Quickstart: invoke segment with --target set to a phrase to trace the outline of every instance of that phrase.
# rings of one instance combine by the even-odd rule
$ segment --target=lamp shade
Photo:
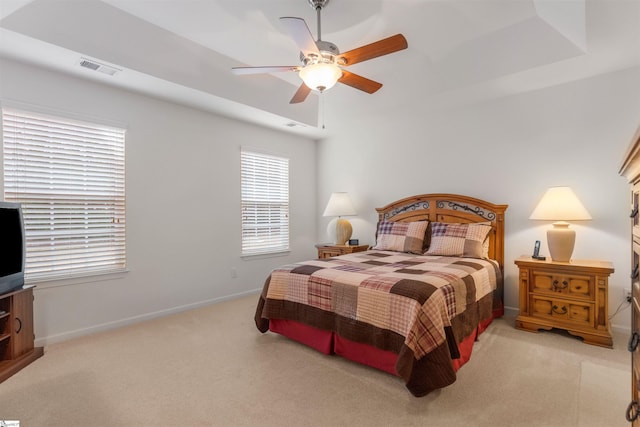
[[[543,196],[529,218],[533,220],[564,221],[591,220],[591,216],[570,187],[562,186],[557,187],[550,187]]]
[[[356,212],[350,199],[346,192],[336,192],[331,194],[330,198],[324,211],[323,216],[337,216],[356,215]]]
[[[342,72],[339,67],[334,64],[319,62],[314,64],[309,64],[299,71],[299,75],[300,77],[308,88],[322,92],[334,86],[339,78],[342,76]]]

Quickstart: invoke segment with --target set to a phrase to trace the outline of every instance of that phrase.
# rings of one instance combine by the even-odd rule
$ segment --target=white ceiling
[[[348,70],[384,84],[381,90],[371,95],[340,84],[320,96],[310,96],[303,104],[288,104],[301,82],[295,72],[245,76],[231,75],[232,66],[298,65],[298,49],[277,18],[284,16],[302,17],[316,37],[316,12],[303,0],[0,0],[0,54],[171,100],[248,121],[317,138],[325,137],[360,116],[386,116],[397,109],[428,111],[459,106],[551,86],[604,73],[640,65],[640,0],[331,0],[322,13],[322,39],[335,43],[344,52],[401,32],[408,41],[408,49],[354,65]],[[113,77],[78,66],[81,56],[122,70]],[[332,111],[322,130],[324,109]]]

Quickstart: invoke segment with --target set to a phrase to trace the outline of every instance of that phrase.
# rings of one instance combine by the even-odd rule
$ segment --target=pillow
[[[431,222],[428,222],[428,224],[425,235],[424,241],[422,247],[421,253],[424,254],[428,249],[430,244],[431,236]]]
[[[489,238],[491,233],[488,233],[483,243],[482,254],[482,258],[487,259],[489,259],[489,250],[490,238]],[[492,222],[482,222],[478,224],[480,224],[492,226]]]
[[[429,223],[428,221],[407,222],[397,222],[381,221],[378,224],[376,245],[371,249],[383,250],[421,254],[423,251],[423,244],[425,237],[427,227]]]
[[[489,234],[488,234],[483,243],[482,248],[482,258],[485,259],[489,259],[489,242],[490,242],[489,238]]]
[[[432,225],[431,240],[429,248],[425,255],[455,256],[477,258],[483,258],[483,245],[488,235],[492,228],[491,225],[484,223],[471,223],[467,224],[434,222]]]

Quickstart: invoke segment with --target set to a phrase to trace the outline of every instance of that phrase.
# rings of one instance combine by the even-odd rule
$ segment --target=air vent
[[[121,70],[111,66],[100,63],[96,61],[85,58],[81,58],[79,64],[82,67],[96,71],[112,76]]]

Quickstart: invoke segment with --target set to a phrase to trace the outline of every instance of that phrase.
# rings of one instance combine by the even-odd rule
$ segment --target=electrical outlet
[[[624,293],[625,299],[627,302],[631,302],[632,300],[632,293],[630,289],[624,289]]]

